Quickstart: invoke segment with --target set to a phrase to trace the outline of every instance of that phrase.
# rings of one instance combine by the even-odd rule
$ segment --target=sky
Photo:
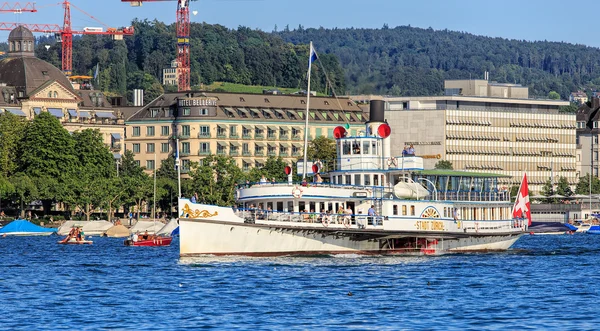
[[[305,27],[346,28],[380,28],[386,23],[390,28],[403,25],[440,30],[447,29],[480,35],[532,41],[543,40],[565,42],[600,47],[600,42],[592,23],[594,17],[590,14],[597,5],[597,0],[583,0],[573,3],[556,0],[504,0],[498,1],[476,0],[246,0],[200,0],[191,2],[190,10],[197,13],[191,16],[192,21],[223,25],[230,28],[236,28],[241,25],[265,31],[282,30],[287,24],[292,29],[301,25]],[[175,22],[176,1],[162,0],[144,3],[142,7],[131,7],[129,3],[118,0],[71,0],[72,6],[71,13],[74,30],[86,27],[102,27],[103,25],[77,9],[81,9],[111,27],[128,26],[134,18],[164,21],[169,24]],[[57,3],[63,0],[36,0],[37,13],[1,13],[1,22],[63,24],[63,7]],[[0,40],[7,40],[8,31],[0,31]],[[585,14],[590,18],[581,19]]]

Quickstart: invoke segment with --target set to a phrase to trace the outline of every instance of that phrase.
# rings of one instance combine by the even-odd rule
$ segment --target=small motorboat
[[[72,244],[76,245],[87,244],[93,244],[93,241],[89,240],[81,239],[83,240],[78,240],[75,238],[71,238],[68,240],[64,239],[58,242],[58,244]]]
[[[137,241],[133,241],[133,239],[129,238],[124,241],[124,245],[127,246],[147,246],[151,247],[156,246],[169,246],[171,243],[173,238],[172,237],[160,236],[154,236],[148,239],[138,239]]]

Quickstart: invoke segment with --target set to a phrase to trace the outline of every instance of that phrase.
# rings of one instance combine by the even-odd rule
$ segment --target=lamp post
[[[119,177],[119,167],[121,163],[120,159],[116,159],[116,163],[117,177]]]
[[[431,184],[434,191],[434,200],[437,200],[438,195],[437,194],[437,190],[434,184],[434,183],[429,180],[425,178],[417,178],[417,180],[422,180],[427,182]]]

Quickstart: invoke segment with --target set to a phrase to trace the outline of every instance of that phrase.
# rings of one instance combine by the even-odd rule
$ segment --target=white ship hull
[[[259,256],[334,254],[384,254],[435,255],[454,252],[498,251],[507,250],[524,233],[519,228],[508,231],[496,230],[496,233],[485,233],[466,227],[463,231],[447,232],[436,231],[388,230],[381,226],[370,226],[365,229],[347,228],[339,224],[331,224],[326,227],[320,223],[298,223],[294,222],[258,221],[254,223],[246,223],[229,208],[203,205],[192,205],[200,208],[194,217],[180,217],[180,256],[217,255],[236,255]]]

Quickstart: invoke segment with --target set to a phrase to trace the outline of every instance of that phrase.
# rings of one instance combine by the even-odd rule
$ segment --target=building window
[[[133,134],[131,134],[135,137],[141,136],[140,135],[140,131],[141,131],[139,126],[135,126],[134,128],[133,126]]]
[[[183,116],[188,116],[192,113],[191,112],[190,108],[184,108],[183,111]]]
[[[184,154],[190,154],[190,143],[188,142],[183,142],[182,145],[182,149],[181,153]]]
[[[199,131],[200,129],[199,136],[202,137],[210,137],[210,127],[208,126],[200,126]]]
[[[202,115],[207,115],[209,114],[208,109],[204,108],[203,108],[199,110],[199,114]]]
[[[157,108],[152,108],[151,110],[150,108],[150,113],[151,117],[157,117],[159,113],[159,109]]]
[[[140,144],[138,143],[134,143],[132,147],[133,147],[132,150],[133,148],[133,153],[140,153]]]
[[[146,166],[147,170],[154,170],[155,167],[154,160],[147,160],[146,162]]]
[[[242,146],[242,153],[246,155],[250,154],[249,148],[249,144],[247,143],[243,143]]]
[[[169,143],[161,143],[161,152],[164,153],[168,153],[170,148],[169,147]]]
[[[169,126],[161,126],[161,135],[164,136],[168,136],[170,133]]]
[[[182,169],[183,170],[187,170],[185,171],[189,170],[190,166],[190,160],[189,160],[186,159],[181,161]]]
[[[58,98],[58,94],[55,90],[53,96],[54,94],[54,98]]]
[[[155,127],[153,126],[148,126],[147,129],[147,136],[154,136],[155,134]]]
[[[154,153],[155,151],[155,144],[153,143],[147,143],[147,147],[146,152],[149,153]]]
[[[180,135],[185,136],[189,137],[190,135],[190,126],[188,125],[182,125],[182,134]]]
[[[200,148],[199,152],[202,154],[209,154],[210,152],[210,147],[209,143],[200,143]]]

